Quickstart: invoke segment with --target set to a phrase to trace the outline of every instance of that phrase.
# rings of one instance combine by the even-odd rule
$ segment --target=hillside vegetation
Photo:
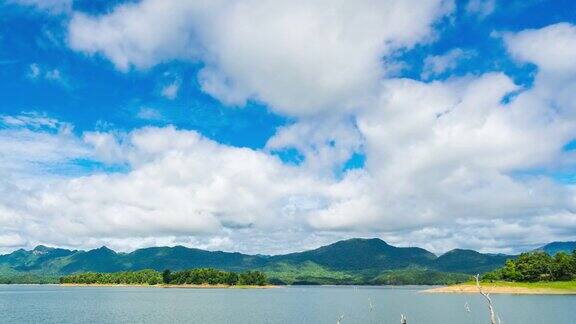
[[[529,282],[571,281],[576,279],[576,250],[570,254],[559,252],[552,256],[545,252],[541,251],[535,251],[537,252],[523,253],[515,259],[509,259],[503,267],[491,272],[484,274],[482,278],[487,281]]]
[[[51,278],[72,274],[88,272],[95,273],[110,273],[142,270],[147,269],[158,271],[169,269],[176,271],[199,268],[212,268],[224,271],[238,272],[257,270],[266,273],[270,281],[276,284],[443,284],[464,281],[472,274],[488,272],[503,266],[506,259],[514,257],[505,255],[485,254],[470,250],[456,249],[438,257],[434,254],[424,249],[416,247],[395,247],[379,239],[351,239],[338,242],[312,250],[275,256],[251,255],[217,251],[208,251],[180,246],[172,247],[156,247],[139,249],[130,253],[118,253],[105,247],[87,251],[69,250],[39,246],[30,251],[21,249],[0,257],[0,276],[13,278],[21,276]]]
[[[230,272],[209,268],[201,268],[199,269],[190,269],[177,272],[173,272],[166,270],[162,273],[155,270],[148,269],[137,271],[132,271],[109,273],[98,273],[90,272],[63,276],[58,281],[63,284],[85,284],[89,285],[93,284],[128,285],[156,285],[160,284],[171,285],[221,285],[234,286],[238,285],[249,286],[265,286],[268,282],[265,273],[257,271],[248,271],[241,273]]]

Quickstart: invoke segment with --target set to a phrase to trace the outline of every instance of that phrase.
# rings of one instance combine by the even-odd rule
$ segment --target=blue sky
[[[268,111],[265,103],[251,102],[244,107],[229,107],[202,92],[195,78],[202,63],[190,64],[176,61],[163,63],[148,70],[123,72],[116,70],[110,62],[101,57],[90,57],[70,50],[66,45],[66,21],[70,18],[63,14],[53,15],[37,9],[8,2],[2,6],[1,29],[13,31],[2,35],[1,78],[6,81],[0,84],[3,97],[1,109],[6,114],[17,114],[23,111],[38,111],[74,124],[78,132],[95,129],[103,122],[127,131],[147,125],[160,125],[173,124],[180,128],[197,130],[206,136],[227,144],[261,149],[278,127],[290,123],[290,119]],[[421,80],[424,59],[430,55],[441,55],[455,47],[474,52],[453,70],[433,77],[439,79],[469,74],[478,74],[488,71],[503,71],[520,84],[531,84],[534,67],[516,64],[509,58],[500,38],[493,36],[493,32],[517,31],[529,28],[539,28],[559,22],[573,21],[576,15],[576,4],[571,1],[503,1],[496,5],[493,12],[484,17],[466,11],[467,1],[458,1],[455,14],[437,22],[438,40],[397,53],[406,66],[397,75]],[[96,15],[108,12],[124,1],[75,1],[74,10]],[[62,80],[30,79],[30,68],[36,64],[43,72],[59,70]],[[161,88],[176,80],[181,84],[177,98],[170,100],[161,95]],[[159,114],[148,119],[137,117],[141,108],[155,109]]]
[[[0,91],[3,95],[1,110],[6,114],[17,114],[23,111],[39,111],[74,124],[78,132],[95,129],[102,121],[128,131],[142,126],[172,124],[185,129],[194,129],[215,140],[232,145],[262,148],[278,126],[289,124],[291,119],[268,112],[265,103],[250,102],[246,107],[229,107],[202,92],[195,78],[202,63],[190,64],[176,61],[164,63],[145,71],[120,72],[103,57],[90,57],[70,50],[66,45],[66,21],[70,18],[64,14],[52,15],[32,7],[8,3],[3,5],[0,23],[4,30],[13,32],[3,33],[0,56],[2,81]],[[522,84],[530,84],[533,67],[517,65],[509,58],[500,39],[493,36],[492,32],[517,31],[529,28],[538,28],[564,21],[573,21],[576,14],[576,4],[571,1],[509,1],[498,3],[493,12],[485,17],[466,12],[467,1],[458,1],[455,14],[437,22],[438,40],[397,53],[407,66],[397,75],[421,80],[424,58],[430,55],[441,55],[455,47],[475,52],[454,70],[434,77],[440,79],[472,73],[479,74],[488,71],[503,71]],[[74,10],[96,15],[111,11],[120,1],[75,1]],[[36,64],[44,71],[57,70],[62,74],[62,81],[30,80],[30,66]],[[177,97],[173,101],[162,96],[161,88],[175,80],[180,80],[181,86]],[[142,107],[158,110],[159,115],[152,120],[138,117],[138,113]]]
[[[15,196],[9,201],[0,201],[0,250],[9,250],[41,243],[84,248],[105,244],[125,250],[148,245],[181,244],[220,249],[265,252],[286,252],[291,242],[302,242],[302,249],[352,236],[375,236],[400,245],[422,245],[437,252],[460,246],[509,253],[551,240],[576,239],[572,184],[576,182],[573,148],[574,138],[572,91],[576,81],[570,57],[576,41],[576,3],[572,1],[430,0],[418,8],[406,3],[393,7],[393,1],[379,3],[313,2],[230,2],[168,1],[10,0],[0,2],[0,140],[0,175],[7,175],[1,188]],[[144,182],[151,191],[172,191],[172,197],[159,197],[139,211],[133,205],[148,198],[139,187]],[[125,188],[109,198],[99,192],[109,187]],[[526,236],[522,229],[541,232],[541,237]],[[175,197],[189,201],[175,208]],[[107,204],[111,210],[93,209],[97,204]],[[49,214],[58,207],[71,212]],[[144,173],[158,181],[140,180]]]
[[[15,30],[19,32],[2,35],[2,78],[13,82],[2,82],[0,91],[4,94],[1,108],[4,113],[17,114],[23,111],[37,111],[73,123],[77,132],[94,129],[103,123],[127,131],[147,125],[162,125],[171,124],[183,129],[194,129],[221,142],[238,146],[262,147],[267,139],[272,136],[276,127],[287,122],[285,118],[270,114],[262,104],[252,103],[238,109],[230,109],[199,90],[195,77],[200,65],[171,62],[143,72],[137,71],[125,73],[117,71],[110,62],[98,57],[90,58],[69,50],[65,44],[65,24],[67,17],[60,15],[54,17],[29,7],[4,4],[1,23],[3,30]],[[161,89],[177,80],[182,84],[175,99],[168,99],[162,96]],[[62,75],[58,80],[47,80],[43,75],[36,79],[30,76],[32,65],[38,66],[42,74],[56,70]],[[103,12],[100,4],[95,8],[81,2],[78,9],[92,13]],[[143,109],[155,110],[157,114],[139,117],[138,113]]]

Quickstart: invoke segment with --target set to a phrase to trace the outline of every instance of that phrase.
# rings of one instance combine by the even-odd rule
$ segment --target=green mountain
[[[555,255],[559,252],[571,253],[572,251],[576,250],[576,241],[571,241],[567,242],[553,242],[545,245],[535,250],[542,251],[544,251],[551,255]]]
[[[506,260],[512,257],[508,255],[498,254],[483,254],[473,250],[458,249],[454,249],[442,255],[435,260],[434,267],[437,270],[445,272],[451,272],[471,274],[475,274],[488,272],[500,267],[504,264]]]
[[[64,266],[60,269],[59,273],[66,274],[78,272],[112,272],[124,270],[128,268],[124,262],[124,255],[116,253],[116,252],[106,247],[99,248],[88,251],[79,251],[71,255],[67,258]]]
[[[419,248],[412,248],[394,247],[379,239],[348,239],[350,240],[341,241],[325,246],[313,250],[271,257],[269,261],[274,262],[285,262],[295,264],[310,261],[330,269],[335,270],[353,271],[371,269],[384,270],[397,269],[411,267],[426,267],[432,264],[437,257],[432,253],[426,250]]]
[[[62,261],[75,254],[79,251],[74,251],[56,248],[51,248],[40,245],[30,251],[20,249],[9,254],[5,255],[0,255],[0,273],[24,273],[47,274],[56,275],[63,272],[61,270],[63,265]]]
[[[216,251],[208,251],[180,246],[172,247],[156,247],[139,249],[129,253],[118,253],[105,247],[87,251],[76,251],[39,246],[30,251],[18,250],[6,255],[0,256],[0,275],[11,276],[56,276],[73,273],[86,272],[112,272],[130,270],[155,269],[160,271],[164,269],[178,270],[205,267],[215,268],[228,271],[262,270],[267,273],[273,283],[296,284],[362,284],[425,283],[429,284],[450,283],[466,280],[470,274],[487,272],[502,266],[509,256],[504,255],[484,254],[469,250],[453,250],[439,257],[424,249],[415,247],[395,247],[379,239],[349,239],[308,251],[273,256],[253,255]]]
[[[250,269],[258,268],[264,265],[266,259],[261,256],[255,256],[238,253],[234,253],[215,251],[215,252],[179,246],[174,247],[159,247],[140,249],[126,255],[124,255],[130,269],[154,269],[158,270],[167,269],[175,269],[175,270],[206,267],[217,268],[229,271],[242,271]]]

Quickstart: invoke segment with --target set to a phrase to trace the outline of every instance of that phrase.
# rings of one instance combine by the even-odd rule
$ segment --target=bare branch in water
[[[407,324],[407,320],[406,315],[405,317],[402,313],[401,316],[401,324]]]
[[[479,275],[478,273],[475,277],[477,286],[481,295],[487,300],[490,314],[491,322],[491,324],[497,324],[501,321],[497,323],[496,318],[496,314],[495,314],[493,305],[492,300],[490,297],[489,293],[485,293],[482,289],[481,285],[480,284]]]
[[[464,307],[466,311],[466,312],[470,313],[471,312],[470,305],[466,296],[466,294],[464,294],[464,290],[461,286],[459,289],[461,293],[465,296],[465,302]]]

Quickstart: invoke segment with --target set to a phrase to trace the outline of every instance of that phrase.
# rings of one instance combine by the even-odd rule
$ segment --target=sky
[[[419,246],[440,254],[456,247],[488,252],[515,253],[553,241],[576,240],[576,2],[569,0],[234,0],[0,0],[0,253],[42,244],[84,250],[104,245],[122,252],[144,247],[181,245],[214,250],[272,254],[300,251],[352,237],[377,237],[397,246]]]

